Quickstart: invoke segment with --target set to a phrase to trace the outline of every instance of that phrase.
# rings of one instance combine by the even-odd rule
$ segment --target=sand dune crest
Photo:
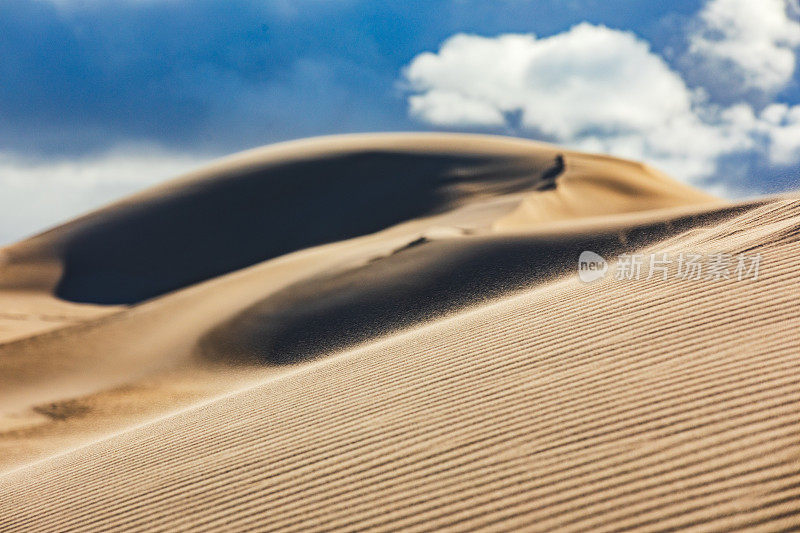
[[[0,250],[0,529],[4,531],[194,529],[363,530],[512,529],[561,530],[793,528],[800,524],[797,489],[800,419],[795,357],[800,346],[796,283],[800,202],[793,196],[735,203],[720,201],[641,164],[515,139],[470,135],[396,134],[323,138],[281,144],[239,154]],[[587,285],[576,277],[577,257],[589,249],[611,261],[621,253],[761,253],[762,271],[758,279],[604,279]]]

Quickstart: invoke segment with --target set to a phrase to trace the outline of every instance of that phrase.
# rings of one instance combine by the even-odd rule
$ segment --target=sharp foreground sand
[[[800,529],[800,308],[798,301],[800,202],[791,196],[732,205],[706,196],[641,165],[517,140],[451,135],[397,135],[324,139],[278,145],[238,156],[2,250],[0,278],[0,506],[0,531],[402,529],[667,530]],[[587,285],[576,278],[577,256],[584,249],[614,257],[623,252],[761,254],[759,279],[604,279]]]

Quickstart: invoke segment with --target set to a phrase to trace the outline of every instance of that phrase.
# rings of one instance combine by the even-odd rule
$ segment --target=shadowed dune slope
[[[507,207],[504,225],[512,228],[529,223],[712,202],[712,198],[688,187],[682,186],[643,166],[621,160],[576,154],[533,142],[495,137],[459,135],[397,134],[324,138],[281,144],[243,153],[85,216],[5,250],[6,264],[0,272],[0,287],[54,290],[57,297],[74,302],[131,305],[211,278],[302,249],[370,234],[402,222],[438,214],[500,197],[516,198],[516,205]],[[601,199],[588,200],[591,189],[605,191]],[[523,194],[544,193],[523,203]]]
[[[0,476],[0,524],[4,531],[100,530],[121,531],[262,529],[291,531],[376,529],[413,531],[499,529],[593,531],[697,529],[786,531],[800,528],[800,309],[797,305],[800,199],[783,199],[752,207],[738,217],[676,235],[641,252],[759,253],[762,257],[759,279],[681,280],[674,277],[623,281],[608,277],[591,285],[566,277],[294,369],[190,410]]]
[[[55,250],[65,269],[56,289],[57,295],[68,300],[99,303],[135,303],[210,278],[304,248],[372,233],[403,221],[451,209],[470,194],[461,188],[474,183],[483,195],[536,189],[543,174],[556,164],[555,154],[500,154],[451,151],[435,152],[395,149],[366,142],[350,148],[345,142],[313,154],[313,146],[274,148],[241,156],[173,184],[144,194],[85,217],[41,237],[42,246]]]
[[[628,219],[599,228],[531,234],[465,236],[434,239],[420,238],[386,256],[376,256],[362,264],[335,267],[302,279],[272,293],[213,328],[200,341],[200,348],[207,359],[216,360],[226,357],[277,364],[293,363],[364,341],[482,301],[548,281],[574,272],[577,258],[585,249],[609,256],[631,251],[688,229],[724,220],[755,205],[747,203],[701,211],[687,215],[659,212],[663,220]]]

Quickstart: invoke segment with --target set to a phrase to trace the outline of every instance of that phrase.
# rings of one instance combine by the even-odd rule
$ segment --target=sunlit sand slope
[[[646,251],[762,254],[758,280],[605,280],[586,285],[570,276],[311,363],[184,412],[0,476],[0,529],[7,531],[99,530],[150,531],[184,528],[193,530],[278,529],[301,531],[336,529],[469,530],[474,528],[590,531],[695,529],[700,530],[789,530],[800,527],[800,311],[798,297],[800,201],[789,199],[754,207],[736,218],[681,234]]]

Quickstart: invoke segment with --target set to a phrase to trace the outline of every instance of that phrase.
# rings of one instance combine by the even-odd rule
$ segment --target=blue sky
[[[721,0],[662,2],[621,0],[440,0],[392,2],[348,0],[3,0],[0,10],[0,243],[8,242],[120,196],[232,152],[277,141],[333,133],[406,130],[469,131],[518,135],[647,160],[684,180],[731,197],[796,189],[800,184],[800,92],[796,67],[800,36],[796,0]]]

